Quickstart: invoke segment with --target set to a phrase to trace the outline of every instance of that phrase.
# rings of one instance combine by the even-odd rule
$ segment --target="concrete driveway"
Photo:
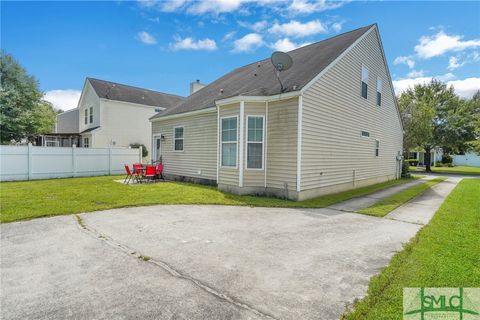
[[[337,319],[348,304],[365,294],[369,278],[386,265],[393,254],[418,231],[421,225],[360,215],[331,209],[304,210],[216,206],[153,206],[112,210],[81,215],[78,222],[76,216],[63,216],[1,225],[1,319],[133,319]]]

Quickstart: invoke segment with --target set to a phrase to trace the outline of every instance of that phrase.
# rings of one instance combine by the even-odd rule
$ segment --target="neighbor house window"
[[[361,81],[361,94],[363,98],[367,99],[368,85],[368,69],[364,66],[362,64]]]
[[[89,148],[89,139],[88,137],[84,137],[83,140],[83,147],[85,148]]]
[[[223,118],[221,121],[221,165],[224,167],[236,167],[237,165],[237,117],[232,117],[228,118]]]
[[[379,140],[375,140],[375,156],[378,157],[379,155]]]
[[[369,137],[370,136],[369,132],[365,131],[361,131],[361,136],[364,137]]]
[[[182,127],[175,127],[174,130],[174,150],[177,151],[183,151],[184,149],[184,128]]]
[[[84,112],[84,124],[86,125],[88,122],[88,109],[85,109]]]
[[[248,119],[247,148],[247,168],[254,169],[263,169],[263,140],[264,120],[263,116],[248,116],[247,119]]]
[[[376,98],[377,102],[377,106],[381,106],[381,100],[382,84],[382,80],[381,78],[377,78],[377,94]]]
[[[92,122],[93,124],[93,107],[90,107],[90,120],[89,118],[91,124]]]

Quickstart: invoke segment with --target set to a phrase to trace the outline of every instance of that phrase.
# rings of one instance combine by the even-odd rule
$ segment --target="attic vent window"
[[[361,96],[366,99],[367,99],[368,87],[368,69],[363,65],[362,64],[361,79]]]

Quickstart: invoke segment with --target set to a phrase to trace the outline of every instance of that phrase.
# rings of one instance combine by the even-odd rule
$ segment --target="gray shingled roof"
[[[91,78],[86,78],[90,83],[99,97],[107,99],[127,102],[152,106],[161,107],[168,109],[183,101],[185,98],[180,96],[158,92],[150,90],[102,80]]]
[[[213,82],[207,86],[196,92],[174,107],[163,111],[155,115],[151,119],[165,116],[193,111],[215,106],[215,101],[236,96],[267,96],[279,94],[281,90],[280,85],[274,74],[275,70],[269,58],[236,69]],[[305,46],[289,52],[294,62],[292,67],[280,75],[286,92],[300,90],[304,86],[332,62],[360,37],[374,25],[370,25],[309,45]],[[297,87],[293,90],[293,86]]]

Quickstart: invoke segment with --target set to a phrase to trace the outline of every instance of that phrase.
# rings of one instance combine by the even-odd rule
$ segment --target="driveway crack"
[[[237,307],[244,309],[264,318],[277,320],[278,318],[264,311],[262,311],[242,301],[227,294],[225,294],[203,282],[184,273],[183,273],[167,263],[163,261],[144,255],[138,251],[123,244],[106,235],[102,234],[94,228],[87,225],[80,215],[75,215],[75,218],[80,229],[96,239],[104,242],[113,248],[122,252],[133,258],[135,258],[159,267],[174,277],[188,281],[205,292],[212,295],[216,298],[234,305]]]

